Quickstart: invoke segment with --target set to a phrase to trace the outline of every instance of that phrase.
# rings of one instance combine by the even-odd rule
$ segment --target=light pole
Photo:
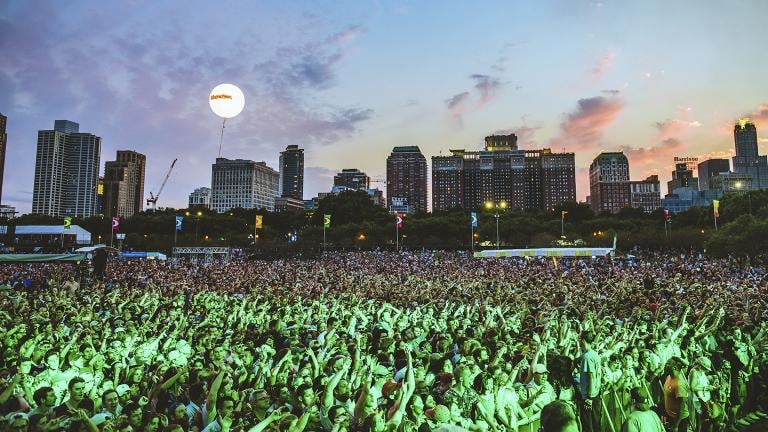
[[[499,223],[500,214],[500,210],[502,211],[507,208],[507,202],[503,201],[496,203],[491,201],[485,202],[485,208],[489,210],[491,209],[495,209],[494,216],[496,220],[496,242],[497,250],[501,249],[500,248]]]
[[[195,243],[197,243],[198,239],[198,233],[199,233],[198,229],[200,217],[202,216],[202,212],[201,211],[197,211],[196,216],[196,224]]]

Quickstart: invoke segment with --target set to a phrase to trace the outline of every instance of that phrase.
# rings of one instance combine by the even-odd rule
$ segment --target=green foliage
[[[564,226],[566,244],[581,241],[587,246],[611,246],[615,235],[619,249],[629,250],[635,247],[650,249],[706,250],[716,255],[765,253],[768,236],[768,191],[754,191],[747,194],[733,194],[722,198],[720,206],[719,231],[714,231],[713,208],[693,208],[673,216],[666,229],[661,209],[648,215],[637,209],[624,209],[618,215],[605,214],[595,215],[587,204],[569,203],[550,210],[522,210],[510,209],[498,212],[498,234],[501,247],[551,247],[561,236],[561,211],[567,211]],[[314,212],[288,212],[274,213],[253,209],[234,209],[223,215],[204,209],[169,209],[145,212],[121,222],[121,231],[128,234],[123,246],[137,249],[169,251],[175,240],[177,245],[255,246],[259,250],[320,250],[323,239],[323,214],[332,214],[331,228],[324,230],[328,247],[352,249],[395,248],[395,218],[384,209],[375,205],[365,192],[346,192],[324,198]],[[478,210],[478,227],[471,231],[469,211],[456,210],[407,215],[401,233],[400,245],[408,248],[453,249],[469,249],[471,235],[475,234],[475,244],[496,245],[496,210]],[[91,232],[95,242],[108,243],[111,235],[111,221],[101,216],[84,219],[73,219],[73,223]],[[11,221],[11,225],[63,224],[63,218],[34,215],[24,215]],[[175,234],[175,218],[178,214],[184,216],[183,229]],[[263,216],[263,229],[255,229],[256,214]],[[289,233],[295,233],[298,241],[289,243]]]

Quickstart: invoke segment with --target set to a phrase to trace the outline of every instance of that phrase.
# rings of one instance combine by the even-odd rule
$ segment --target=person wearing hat
[[[548,369],[543,363],[538,363],[533,366],[533,381],[528,384],[527,392],[528,396],[521,404],[526,414],[530,417],[540,413],[544,406],[557,399],[556,393],[553,386],[548,381]]]
[[[644,387],[635,387],[630,392],[631,397],[633,404],[633,410],[626,419],[622,426],[621,432],[664,432],[664,428],[660,418],[651,408],[653,404],[649,393]]]

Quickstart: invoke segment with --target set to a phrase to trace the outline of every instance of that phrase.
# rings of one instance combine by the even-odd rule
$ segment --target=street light
[[[196,229],[195,238],[195,242],[197,242],[198,238],[198,229],[200,217],[202,216],[202,212],[201,211],[197,211],[196,216],[196,225],[195,223]],[[207,241],[207,237],[206,235],[206,239]]]
[[[507,207],[507,202],[503,201],[497,203],[491,202],[493,201],[489,201],[485,203],[485,208],[489,210],[495,209],[494,216],[496,220],[496,237],[497,243],[496,241],[497,250],[501,249],[500,248],[499,225],[500,210],[504,211]]]

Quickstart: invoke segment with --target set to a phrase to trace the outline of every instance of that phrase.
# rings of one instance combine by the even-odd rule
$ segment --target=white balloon
[[[243,109],[245,104],[245,100],[243,92],[236,85],[224,83],[216,86],[211,92],[209,96],[209,104],[212,111],[218,116],[225,119],[236,117]]]

